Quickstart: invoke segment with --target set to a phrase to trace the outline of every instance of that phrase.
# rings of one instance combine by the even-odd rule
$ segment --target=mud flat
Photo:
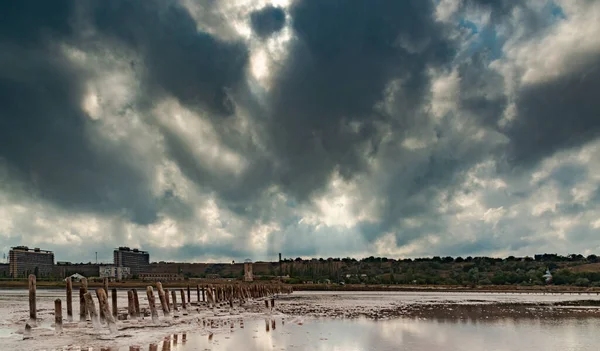
[[[600,318],[600,297],[592,295],[552,294],[513,294],[420,292],[296,292],[292,295],[283,297],[278,303],[278,311],[291,316],[305,316],[335,318],[359,318],[380,319],[405,318],[481,319],[514,318],[555,318],[559,317],[578,318]]]

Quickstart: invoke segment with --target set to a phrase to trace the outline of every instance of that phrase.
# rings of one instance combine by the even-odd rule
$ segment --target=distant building
[[[145,272],[150,264],[149,259],[149,252],[136,249],[131,249],[128,247],[120,247],[114,250],[114,265],[118,267],[129,267],[131,275],[138,275],[142,272]]]
[[[18,246],[16,247],[12,247],[9,253],[9,272],[12,277],[25,277],[30,274],[35,274],[39,277],[52,275],[54,263],[54,255],[52,251],[42,250],[38,248],[30,249],[26,246]]]
[[[107,278],[119,281],[123,279],[127,279],[131,276],[130,267],[121,267],[112,265],[108,266],[99,266],[99,278]]]
[[[253,281],[253,269],[252,262],[245,262],[244,265],[244,281],[249,282]]]

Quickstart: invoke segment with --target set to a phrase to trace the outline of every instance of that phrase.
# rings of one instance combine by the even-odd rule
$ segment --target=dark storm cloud
[[[296,2],[290,10],[293,31],[297,39],[269,97],[270,109],[269,132],[273,149],[280,162],[278,177],[282,186],[299,199],[304,199],[323,186],[335,168],[345,177],[350,178],[365,168],[365,152],[373,151],[377,147],[378,139],[375,123],[386,118],[374,111],[374,105],[383,98],[386,85],[394,78],[404,78],[404,87],[415,99],[414,104],[418,104],[420,94],[428,88],[428,80],[425,76],[425,66],[442,63],[448,57],[449,49],[431,15],[431,3],[424,1],[356,1],[350,2],[305,0]],[[406,115],[392,117],[407,120],[414,116]]]
[[[517,119],[507,132],[511,140],[511,151],[512,161],[515,165],[528,167],[560,150],[581,145],[600,136],[600,99],[596,96],[600,88],[600,54],[585,60],[589,63],[574,71],[552,80],[534,84],[523,87],[519,93],[517,104]]]
[[[158,94],[163,90],[178,98],[185,105],[201,107],[219,115],[230,115],[235,111],[228,90],[236,88],[244,74],[248,56],[247,48],[241,43],[220,41],[206,32],[198,31],[196,23],[187,10],[174,1],[159,1],[109,0],[95,3],[93,15],[96,27],[102,34],[111,36],[127,46],[142,57],[146,81],[152,89],[156,89]]]
[[[77,41],[76,31],[71,25],[74,18],[75,3],[66,1],[48,2],[1,2],[0,7],[0,46],[3,53],[0,57],[0,155],[7,163],[11,174],[35,189],[34,195],[55,202],[64,207],[77,210],[125,213],[134,222],[144,224],[153,222],[156,218],[158,205],[148,189],[148,180],[137,160],[126,150],[117,150],[114,145],[107,145],[94,134],[95,125],[81,108],[82,94],[88,73],[68,60],[58,45],[65,42],[72,43]]]
[[[267,37],[283,28],[285,24],[285,14],[284,10],[278,7],[270,6],[266,6],[259,10],[252,12],[250,16],[251,25],[253,30],[259,37],[263,38]]]

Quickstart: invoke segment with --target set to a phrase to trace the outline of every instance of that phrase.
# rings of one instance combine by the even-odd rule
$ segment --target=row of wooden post
[[[216,285],[196,286],[197,298],[197,304],[205,303],[209,307],[213,307],[224,302],[228,302],[231,309],[235,300],[241,304],[251,298],[264,298],[275,294],[292,293],[291,288],[280,285],[268,285],[254,284],[250,285],[234,284]],[[117,288],[112,288],[112,310],[108,302],[108,278],[104,279],[102,288],[96,289],[96,295],[99,304],[97,312],[92,295],[88,290],[88,283],[86,278],[81,278],[79,287],[80,307],[80,321],[87,321],[88,315],[95,326],[99,326],[101,321],[106,323],[111,332],[116,332],[116,320],[118,319]],[[163,316],[168,317],[178,309],[176,290],[163,289],[162,283],[157,282],[156,286]],[[127,291],[128,299],[128,305],[127,310],[129,318],[133,319],[141,317],[138,294],[136,289],[131,289]],[[29,297],[30,319],[34,324],[37,319],[36,296],[36,275],[29,275]],[[66,296],[67,318],[68,322],[73,322],[72,291],[72,283],[71,278],[66,278]],[[158,315],[153,286],[148,286],[146,290],[151,317],[153,322],[158,322]],[[60,299],[55,299],[55,323],[57,332],[62,331],[62,303]],[[187,315],[187,308],[191,301],[191,290],[188,284],[187,289],[187,302],[184,288],[179,289],[183,313]],[[274,300],[271,298],[271,308],[274,308]],[[264,301],[268,308],[268,300]]]

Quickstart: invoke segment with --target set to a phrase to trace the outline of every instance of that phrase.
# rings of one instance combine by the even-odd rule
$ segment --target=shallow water
[[[507,319],[490,322],[480,321],[452,321],[401,319],[381,321],[365,320],[321,319],[292,319],[285,321],[278,319],[246,321],[245,329],[239,329],[239,321],[230,333],[216,333],[212,335],[186,333],[184,342],[184,334],[174,335],[154,344],[148,345],[138,345],[140,350],[184,351],[201,350],[243,350],[252,351],[275,350],[337,350],[342,351],[363,350],[390,351],[395,350],[434,351],[463,351],[484,350],[497,351],[520,350],[546,350],[576,351],[597,350],[600,343],[600,319],[521,320]],[[139,350],[134,346],[130,348],[121,348],[117,351]]]

